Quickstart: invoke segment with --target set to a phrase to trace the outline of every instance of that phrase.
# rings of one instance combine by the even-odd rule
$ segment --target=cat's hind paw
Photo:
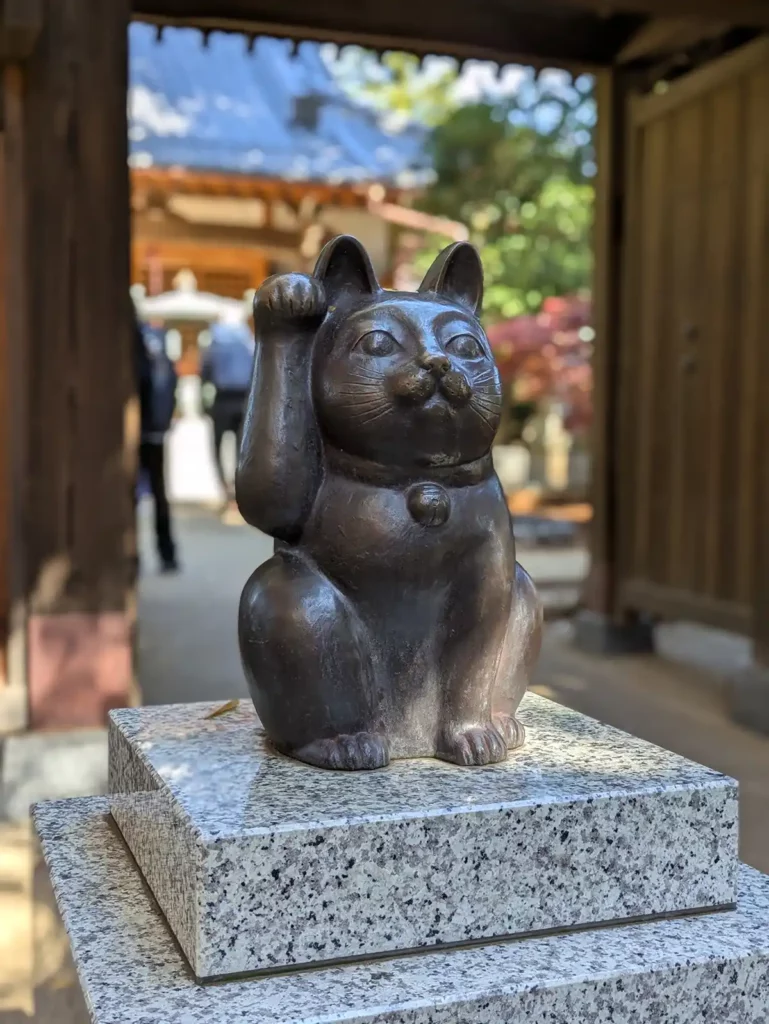
[[[440,738],[436,755],[439,759],[463,766],[478,766],[504,761],[507,755],[507,744],[501,733],[493,723],[466,727],[456,727],[444,730]]]
[[[505,740],[509,750],[516,749],[523,745],[525,738],[525,729],[522,723],[514,716],[504,713],[498,713],[493,716],[494,724]]]
[[[291,756],[308,764],[325,769],[354,771],[378,769],[387,765],[390,761],[388,740],[381,734],[370,732],[361,732],[350,735],[343,735],[330,739],[322,739],[314,741],[299,749],[291,751]]]

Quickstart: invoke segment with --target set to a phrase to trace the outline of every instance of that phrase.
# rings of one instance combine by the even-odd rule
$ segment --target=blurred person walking
[[[212,387],[216,390],[209,411],[213,426],[214,457],[217,471],[225,496],[225,508],[234,500],[234,481],[229,479],[225,471],[222,455],[223,439],[227,433],[234,433],[238,452],[240,447],[246,404],[250,387],[255,353],[255,345],[252,333],[243,317],[234,312],[227,312],[211,329],[211,343],[204,353],[201,362],[201,383]]]
[[[140,408],[141,436],[139,450],[139,469],[146,478],[154,503],[156,543],[162,573],[177,572],[179,567],[172,528],[170,504],[167,496],[165,480],[165,437],[172,423],[176,402],[177,374],[173,363],[166,353],[164,332],[142,324],[135,310],[135,354]]]

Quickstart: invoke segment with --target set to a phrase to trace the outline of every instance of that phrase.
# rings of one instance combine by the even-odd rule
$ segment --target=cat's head
[[[387,465],[402,467],[457,466],[476,460],[489,452],[501,415],[501,387],[498,371],[485,334],[478,319],[483,291],[482,267],[476,249],[467,243],[455,243],[439,255],[416,293],[382,291],[365,250],[354,238],[343,236],[327,243],[313,273],[324,284],[330,309],[316,340],[313,380],[316,407],[323,434],[338,449]]]

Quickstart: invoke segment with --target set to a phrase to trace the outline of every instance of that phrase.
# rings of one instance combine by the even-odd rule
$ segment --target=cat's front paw
[[[257,293],[255,300],[255,312],[258,316],[260,311],[269,313],[272,317],[293,321],[321,321],[327,310],[327,300],[323,284],[314,277],[298,273],[288,273],[274,276],[265,281]]]
[[[507,744],[505,739],[493,723],[466,727],[453,727],[444,729],[440,737],[436,754],[439,759],[463,766],[479,766],[504,761],[507,756]]]
[[[343,735],[329,739],[320,739],[291,752],[291,756],[306,763],[325,769],[354,771],[361,770],[373,770],[386,766],[390,761],[388,740],[379,733],[361,732],[355,734]]]
[[[493,716],[493,720],[496,727],[505,739],[509,750],[516,749],[523,745],[525,738],[525,729],[522,723],[514,716],[504,713],[498,713]]]

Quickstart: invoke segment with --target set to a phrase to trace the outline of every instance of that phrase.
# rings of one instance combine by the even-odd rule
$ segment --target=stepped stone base
[[[737,786],[732,780],[530,693],[520,708],[528,741],[503,764],[466,770],[431,759],[397,762],[380,772],[348,774],[317,770],[269,752],[250,703],[213,720],[206,717],[216,704],[120,710],[110,716],[110,811],[198,979],[206,979],[335,962],[732,905],[737,895]]]
[[[765,1024],[769,1010],[769,880],[748,868],[741,871],[738,909],[641,924],[629,924],[437,952],[202,986],[192,978],[158,908],[109,817],[108,798],[89,798],[37,806],[35,821],[93,1024],[233,1024],[457,1024],[510,1024],[517,1021],[606,1024]]]

